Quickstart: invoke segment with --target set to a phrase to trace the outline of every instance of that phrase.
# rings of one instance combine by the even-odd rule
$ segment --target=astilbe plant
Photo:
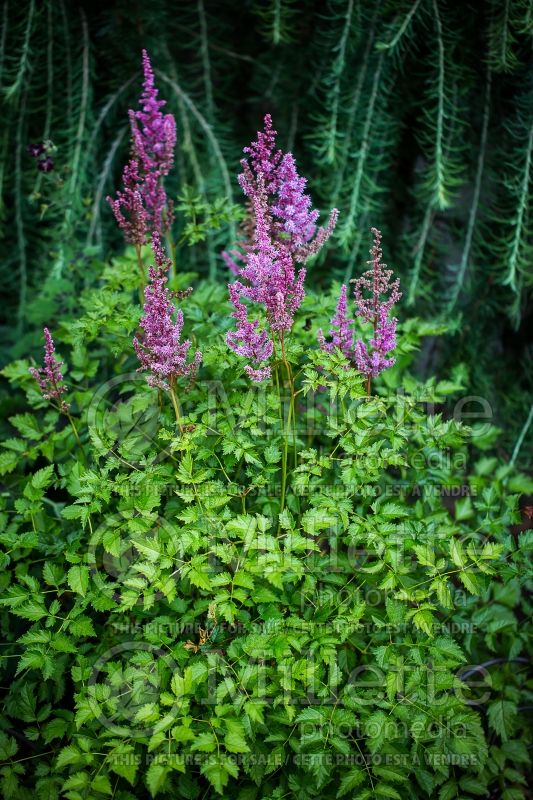
[[[158,228],[150,230],[154,258],[138,335],[130,342],[140,311],[132,301],[132,255],[104,268],[98,287],[81,293],[82,318],[64,326],[76,366],[76,405],[87,412],[82,464],[72,458],[68,429],[37,399],[25,360],[8,366],[2,373],[27,393],[28,409],[8,421],[19,432],[2,443],[0,469],[11,491],[0,496],[0,605],[6,634],[0,667],[7,696],[0,728],[0,790],[7,800],[114,797],[207,798],[216,797],[382,800],[447,800],[492,795],[520,800],[527,757],[528,728],[520,719],[521,695],[529,703],[523,622],[530,610],[521,593],[531,581],[529,532],[508,535],[519,520],[518,496],[533,491],[532,479],[484,454],[485,443],[455,418],[429,413],[419,397],[439,406],[465,388],[460,369],[451,381],[418,383],[407,371],[423,334],[416,319],[401,332],[405,356],[393,375],[402,391],[400,415],[393,395],[365,396],[362,384],[392,365],[396,328],[391,308],[400,297],[399,284],[382,262],[381,235],[375,228],[370,269],[354,282],[355,314],[350,314],[347,284],[342,287],[328,339],[292,322],[303,299],[304,261],[322,245],[337,217],[321,230],[292,158],[276,150],[271,118],[247,152],[241,179],[253,216],[253,235],[234,262],[237,279],[229,288],[236,328],[225,338],[254,382],[274,376],[256,393],[236,370],[224,370],[224,398],[206,388],[220,380],[220,331],[227,322],[224,288],[209,286],[189,300],[204,354],[205,382],[193,381],[203,355],[182,338],[184,320],[166,280],[170,264]],[[50,333],[45,329],[45,366],[29,369],[46,400],[70,419],[63,376]],[[136,354],[149,384],[171,395],[178,426],[168,426],[169,410],[145,391],[124,392],[125,360]],[[486,685],[487,714],[470,693],[467,674],[496,666],[497,680]],[[181,423],[177,386],[181,380],[188,387],[186,424]],[[262,307],[268,328],[248,318],[248,302]],[[147,404],[152,404],[154,429],[137,423]],[[356,322],[373,331],[368,341],[355,337]],[[156,159],[153,139],[148,125],[146,150]],[[306,301],[313,312],[320,299],[310,291]],[[291,391],[285,418],[284,373]],[[160,106],[147,104],[144,113],[158,115]],[[448,489],[467,489],[459,499]],[[117,339],[125,359],[117,359]]]
[[[63,398],[63,394],[67,392],[67,388],[64,383],[61,368],[65,363],[61,360],[56,359],[55,354],[55,347],[53,339],[48,328],[46,326],[43,331],[45,340],[44,353],[44,366],[36,368],[32,367],[29,370],[30,374],[34,377],[38,384],[42,394],[43,398],[56,402],[58,407],[62,412],[66,412],[70,406]]]
[[[49,330],[46,326],[43,330],[45,342],[44,349],[44,367],[29,367],[29,372],[38,384],[43,398],[47,400],[62,414],[67,418],[74,434],[77,443],[83,452],[83,448],[79,437],[78,430],[70,412],[70,405],[62,396],[67,393],[68,389],[64,382],[62,370],[65,362],[56,358],[54,340]]]
[[[531,479],[488,457],[460,421],[427,412],[419,397],[441,405],[463,387],[458,380],[419,383],[407,370],[421,339],[420,324],[401,332],[406,356],[395,372],[402,390],[400,416],[393,394],[365,398],[356,364],[345,369],[335,348],[354,350],[346,287],[342,290],[329,353],[313,347],[316,331],[295,325],[292,331],[298,385],[310,402],[289,409],[298,419],[293,463],[289,465],[278,388],[266,381],[260,392],[249,390],[237,370],[224,370],[224,398],[206,388],[220,380],[221,330],[227,317],[224,288],[210,286],[189,299],[201,338],[206,381],[195,382],[183,403],[185,424],[170,426],[168,410],[137,386],[130,397],[122,388],[131,384],[129,368],[115,354],[120,332],[126,357],[135,355],[126,327],[135,324],[139,310],[132,301],[132,256],[108,266],[98,286],[81,295],[82,318],[66,328],[65,339],[76,349],[77,405],[97,413],[84,415],[86,466],[74,458],[66,433],[28,390],[26,412],[9,419],[14,429],[0,451],[0,468],[11,491],[2,497],[0,608],[6,633],[1,667],[6,696],[1,742],[0,790],[8,800],[65,796],[74,800],[103,797],[158,799],[299,796],[301,800],[475,798],[488,793],[517,800],[527,761],[528,728],[518,706],[529,701],[524,620],[529,608],[520,593],[530,579],[528,531],[507,535],[517,518],[518,493],[532,490]],[[168,261],[156,233],[153,240],[154,260],[137,351],[150,382],[164,389],[192,375],[166,278]],[[487,664],[496,681],[483,687],[487,703],[473,706],[469,674]],[[17,388],[34,388],[24,360],[3,370]],[[46,369],[53,386],[62,384],[51,348]],[[152,403],[154,427],[145,428],[144,403]],[[306,299],[311,310],[320,302],[311,288]],[[469,490],[461,499],[446,494],[454,488]],[[112,408],[100,402],[102,384]]]

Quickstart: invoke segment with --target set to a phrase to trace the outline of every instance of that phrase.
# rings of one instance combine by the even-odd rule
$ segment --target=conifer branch
[[[479,209],[481,187],[485,165],[488,132],[490,113],[491,89],[492,80],[490,67],[487,67],[487,78],[486,82],[482,125],[474,187],[464,245],[459,266],[445,311],[449,314],[454,308],[462,291],[465,275],[469,264],[475,227],[477,222]]]
[[[520,269],[520,263],[521,247],[526,235],[526,217],[529,201],[529,186],[531,179],[531,172],[533,141],[533,121],[532,119],[529,129],[521,183],[520,185],[515,219],[514,232],[511,240],[509,257],[507,267],[507,274],[503,282],[504,285],[508,285],[512,288],[514,292],[517,292],[517,280]]]
[[[30,3],[27,17],[23,42],[20,52],[20,57],[17,69],[15,80],[10,87],[6,88],[5,93],[5,97],[8,102],[15,99],[24,85],[26,80],[26,75],[29,69],[29,60],[31,51],[30,44],[33,27],[35,11],[35,0],[30,0]]]
[[[416,0],[416,1],[405,15],[395,34],[393,36],[388,42],[382,40],[376,43],[376,49],[381,50],[386,50],[390,52],[394,50],[402,39],[412,20],[416,14],[422,0]]]

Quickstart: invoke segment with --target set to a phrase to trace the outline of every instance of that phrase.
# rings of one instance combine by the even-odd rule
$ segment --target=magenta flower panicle
[[[256,225],[254,242],[243,260],[243,267],[237,267],[239,278],[246,279],[246,284],[239,279],[229,286],[230,298],[235,310],[232,315],[239,323],[238,331],[227,334],[226,341],[229,347],[240,356],[251,358],[255,365],[270,357],[273,351],[273,343],[266,330],[258,334],[259,321],[247,321],[247,310],[242,299],[264,306],[270,330],[281,335],[292,327],[294,315],[304,297],[305,268],[295,271],[292,255],[285,247],[274,244],[270,236],[268,221],[268,208],[260,180],[260,189],[253,202]],[[270,376],[270,367],[245,368],[253,381],[260,381]]]
[[[240,161],[244,172],[237,177],[245,195],[251,198],[254,193],[254,188],[260,176],[263,181],[266,190],[270,195],[276,192],[279,182],[277,171],[283,156],[282,150],[276,148],[276,141],[277,131],[273,130],[271,114],[266,114],[264,118],[264,131],[258,131],[257,140],[242,150],[246,157]]]
[[[355,349],[355,358],[358,370],[367,376],[376,377],[385,369],[395,363],[395,357],[387,357],[387,353],[391,352],[396,346],[396,318],[388,319],[386,310],[383,306],[378,313],[378,319],[373,336],[369,342],[370,350],[362,340],[357,341]]]
[[[30,368],[29,372],[36,380],[41,390],[44,399],[57,401],[60,411],[66,413],[69,408],[69,404],[62,398],[62,394],[68,391],[63,382],[63,376],[61,370],[64,362],[56,359],[54,342],[49,330],[45,326],[44,330],[45,346],[44,366],[39,368]]]
[[[372,227],[371,231],[375,240],[370,251],[371,258],[367,263],[372,265],[371,269],[366,271],[363,275],[353,281],[354,285],[354,296],[357,307],[357,315],[361,317],[366,321],[373,322],[377,321],[380,309],[385,309],[387,314],[392,307],[402,296],[399,290],[399,277],[391,282],[393,271],[387,268],[386,264],[382,263],[382,251],[381,247],[382,233],[377,229]],[[368,290],[369,296],[365,298],[363,294],[364,290]],[[381,295],[386,295],[390,293],[389,298],[381,299]]]
[[[338,217],[338,209],[332,209],[329,221],[325,227],[317,228],[319,212],[313,209],[311,198],[304,192],[308,180],[299,176],[293,155],[276,148],[276,138],[277,132],[273,129],[271,116],[267,114],[264,119],[264,131],[257,132],[257,140],[243,150],[247,158],[241,160],[242,172],[238,179],[244,193],[252,203],[262,191],[266,193],[269,210],[269,223],[270,233],[273,239],[290,251],[296,261],[304,262],[319,251],[333,231]]]
[[[159,100],[153,72],[147,51],[143,49],[142,56],[144,77],[143,90],[140,100],[141,110],[129,112],[132,130],[134,151],[145,172],[156,172],[162,176],[167,176],[173,164],[176,139],[176,127],[175,120],[172,114],[161,114],[161,108],[166,104],[166,100]]]
[[[244,369],[253,381],[259,382],[271,376],[271,369],[269,365],[265,364],[272,355],[273,351],[273,344],[266,330],[259,331],[259,322],[248,320],[246,306],[241,302],[242,284],[237,282],[229,285],[230,300],[235,308],[231,316],[238,322],[237,330],[226,333],[226,343],[236,354],[250,360],[253,366],[246,365]]]
[[[319,331],[317,337],[323,350],[330,352],[336,347],[340,348],[346,357],[367,379],[368,388],[371,377],[377,377],[384,369],[395,364],[395,357],[387,355],[396,347],[396,331],[397,319],[389,316],[392,307],[402,296],[399,290],[399,279],[392,280],[393,272],[382,263],[381,232],[375,228],[371,228],[375,240],[370,251],[372,268],[353,281],[356,316],[373,325],[373,334],[367,345],[361,338],[354,343],[353,331],[354,319],[349,315],[347,307],[347,288],[343,284],[335,315],[332,319],[330,333],[331,341],[327,342],[322,331]]]
[[[156,266],[149,269],[149,284],[145,291],[144,314],[140,321],[141,335],[133,339],[133,344],[141,365],[138,371],[148,371],[147,384],[167,391],[173,387],[178,377],[187,376],[192,383],[198,370],[202,357],[201,351],[197,351],[191,361],[187,361],[188,353],[191,346],[191,340],[181,341],[184,318],[181,309],[176,312],[169,289],[166,285],[167,279],[165,272],[166,265],[166,256],[162,248],[159,236],[156,232],[153,238],[153,249]]]
[[[296,269],[295,264],[303,262],[320,249],[333,230],[338,212],[333,209],[328,226],[317,229],[318,211],[312,208],[311,198],[305,193],[306,179],[299,176],[292,153],[283,154],[276,146],[276,132],[273,128],[271,117],[267,114],[264,119],[264,130],[257,133],[257,140],[244,149],[245,157],[241,162],[242,170],[238,180],[249,202],[254,230],[248,241],[241,243],[242,251],[232,250],[223,254],[225,262],[238,279],[230,288],[230,299],[235,309],[232,315],[239,323],[238,331],[227,335],[226,342],[238,355],[249,357],[256,366],[269,358],[274,348],[267,331],[258,332],[259,322],[248,322],[244,299],[263,306],[271,333],[282,335],[292,327],[294,316],[304,297],[305,268]],[[261,380],[270,375],[269,367],[263,366],[246,368],[253,380]]]
[[[141,191],[142,184],[136,159],[131,159],[123,169],[123,190],[117,190],[115,199],[108,196],[107,200],[115,216],[117,222],[122,231],[127,242],[140,247],[145,243],[149,224],[149,215],[145,208]]]
[[[357,341],[355,353],[357,368],[369,378],[377,376],[386,368],[395,364],[395,357],[386,357],[396,346],[396,332],[397,318],[388,318],[392,307],[403,296],[399,290],[399,278],[392,280],[393,272],[382,262],[381,233],[377,228],[371,228],[374,242],[370,251],[371,259],[367,263],[372,264],[371,269],[354,281],[354,296],[357,308],[356,314],[364,320],[373,324],[374,332],[368,346],[361,340]],[[364,296],[365,289],[369,296]]]
[[[348,360],[353,360],[354,354],[354,333],[353,329],[354,323],[348,312],[347,291],[347,286],[342,284],[335,315],[331,320],[331,325],[329,333],[331,341],[327,342],[321,329],[317,332],[317,337],[322,349],[327,352],[333,352],[334,348],[339,348]]]
[[[162,114],[161,109],[167,102],[158,98],[158,90],[155,86],[154,75],[147,52],[143,50],[142,56],[144,77],[143,90],[140,100],[141,110],[129,110],[131,130],[131,156],[123,171],[123,191],[117,191],[115,198],[107,197],[118,224],[122,230],[127,242],[139,246],[145,243],[148,233],[154,230],[163,233],[169,229],[173,216],[172,206],[166,195],[163,180],[172,167],[176,140],[176,126],[173,114]]]

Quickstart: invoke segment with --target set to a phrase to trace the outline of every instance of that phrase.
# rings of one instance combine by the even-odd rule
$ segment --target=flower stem
[[[135,247],[137,262],[140,274],[141,282],[139,288],[139,298],[141,305],[144,305],[145,272],[144,267],[142,260],[141,253],[141,249],[140,245],[136,244]]]
[[[286,357],[284,345],[284,335],[282,331],[281,341],[283,361],[286,371],[291,394],[290,403],[290,412],[288,420],[288,428],[292,420],[293,447],[294,451],[294,466],[296,469],[297,463],[296,438],[296,425],[295,402],[296,393],[295,388],[294,379],[291,366]]]
[[[55,393],[55,395],[58,399],[58,405],[52,404],[59,412],[64,414],[68,419],[73,431],[76,440],[82,454],[84,463],[86,463],[86,459],[85,452],[76,427],[70,412],[68,411],[69,405],[62,401],[59,387],[55,379],[52,379],[52,383]]]
[[[167,240],[171,256],[170,280],[172,283],[175,279],[177,270],[176,259],[176,246],[173,239],[171,234],[169,232],[167,235]]]
[[[287,470],[288,444],[288,437],[287,432],[284,427],[283,434],[283,444],[282,467],[282,480],[281,491],[280,510],[280,514],[284,511],[285,505],[286,488]],[[289,417],[290,415],[290,408],[289,410]]]
[[[85,452],[75,424],[73,419],[68,410],[64,412],[68,419],[74,434],[75,438],[83,456],[83,459],[85,463]]]
[[[284,511],[286,498],[287,477],[288,465],[289,431],[292,432],[294,455],[294,467],[298,466],[297,465],[296,424],[295,413],[295,397],[294,384],[291,367],[286,357],[284,341],[284,333],[282,330],[280,340],[282,355],[282,361],[285,368],[290,390],[290,402],[286,425],[283,430],[283,434],[282,477],[280,508],[280,514]],[[280,391],[280,404],[282,404],[282,396]]]
[[[175,384],[171,382],[170,387],[170,394],[175,413],[176,419],[177,424],[181,432],[182,428],[182,420],[180,411],[179,402],[175,390]]]

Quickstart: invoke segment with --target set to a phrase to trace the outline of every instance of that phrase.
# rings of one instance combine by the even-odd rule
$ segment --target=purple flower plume
[[[237,330],[227,333],[226,340],[228,346],[237,354],[250,360],[255,366],[246,365],[245,369],[250,378],[257,382],[261,381],[269,377],[271,371],[269,366],[263,364],[271,357],[273,350],[273,344],[265,330],[259,331],[259,322],[247,320],[247,307],[240,300],[242,284],[236,282],[229,285],[230,299],[234,307],[232,316],[237,322]]]
[[[143,49],[142,54],[144,75],[143,90],[140,101],[143,110],[129,111],[134,143],[134,150],[136,155],[143,167],[145,172],[156,171],[161,175],[166,176],[172,167],[176,140],[176,129],[175,120],[172,114],[162,114],[160,109],[166,104],[166,100],[159,100],[153,72],[147,51]]]
[[[141,335],[133,339],[133,344],[141,365],[139,371],[148,370],[147,383],[152,386],[166,390],[170,388],[179,376],[186,376],[193,380],[202,358],[201,352],[197,351],[191,361],[187,362],[188,352],[191,346],[191,340],[181,341],[183,325],[183,312],[179,309],[175,314],[175,308],[171,300],[171,293],[166,285],[167,279],[165,271],[168,265],[158,233],[153,234],[153,249],[156,266],[149,269],[149,284],[145,291],[144,314],[140,321]]]
[[[239,176],[239,182],[244,193],[253,204],[258,195],[266,193],[269,212],[269,221],[270,233],[274,240],[292,253],[297,261],[303,262],[319,251],[334,229],[339,212],[333,208],[328,224],[323,228],[317,229],[318,211],[313,209],[311,198],[305,193],[306,179],[299,176],[292,153],[283,154],[275,145],[277,132],[273,129],[271,116],[267,114],[264,119],[264,131],[257,132],[257,140],[243,150],[247,157],[241,161],[242,172]]]
[[[366,321],[373,322],[377,319],[380,309],[385,309],[387,314],[402,295],[399,291],[399,277],[390,283],[394,271],[386,268],[387,264],[382,263],[382,252],[381,247],[382,233],[377,229],[372,227],[371,231],[375,240],[370,251],[371,258],[367,263],[373,266],[354,281],[354,296],[357,307],[357,315],[361,317]],[[382,300],[380,295],[385,295],[390,292],[389,298]],[[366,299],[363,295],[364,290],[368,291],[369,295]]]
[[[248,285],[239,284],[241,295],[251,301],[264,306],[270,326],[273,331],[289,330],[292,326],[293,318],[304,297],[303,284],[306,270],[302,268],[296,273],[291,253],[285,247],[273,243],[269,231],[269,214],[264,194],[258,193],[253,202],[256,227],[253,247],[250,250],[244,264],[239,271],[239,277],[246,279]]]
[[[41,390],[43,398],[57,401],[62,412],[66,412],[70,406],[62,399],[62,394],[66,392],[67,388],[63,383],[63,376],[61,370],[64,362],[55,358],[55,348],[53,340],[48,328],[44,328],[45,347],[44,366],[39,368],[30,368],[29,372],[36,380]]]
[[[246,157],[240,161],[244,172],[238,178],[241,188],[248,197],[251,193],[258,177],[262,177],[267,193],[274,193],[278,187],[279,181],[277,170],[283,157],[282,151],[276,148],[276,141],[277,131],[273,130],[271,114],[266,114],[264,118],[264,131],[257,131],[257,140],[242,150]]]
[[[396,318],[388,319],[386,310],[382,307],[379,311],[378,318],[373,336],[370,340],[370,350],[362,340],[358,340],[355,347],[355,358],[357,366],[360,372],[368,376],[377,377],[384,369],[395,364],[395,358],[385,356],[396,347]]]
[[[377,228],[372,228],[374,242],[370,252],[372,268],[354,281],[354,296],[357,308],[356,314],[365,321],[373,324],[374,334],[369,343],[370,348],[360,339],[356,344],[355,353],[357,368],[366,376],[377,377],[384,369],[395,364],[395,357],[386,357],[396,346],[396,332],[397,318],[388,318],[392,307],[402,296],[399,290],[399,278],[392,281],[393,271],[386,268],[386,264],[382,263],[381,233]],[[368,297],[363,296],[366,290]]]
[[[254,241],[237,273],[246,283],[239,280],[229,286],[230,298],[235,310],[232,316],[240,323],[237,333],[228,333],[226,340],[229,347],[239,355],[251,358],[255,365],[269,358],[273,351],[273,344],[267,332],[257,333],[259,322],[247,323],[246,307],[241,300],[245,299],[263,306],[271,331],[280,333],[289,330],[292,326],[294,315],[304,297],[305,268],[295,270],[293,257],[288,249],[273,242],[269,230],[269,216],[264,192],[260,190],[253,200],[253,204],[256,226]],[[253,381],[260,381],[270,376],[270,367],[264,365],[260,368],[246,368]]]
[[[145,243],[149,222],[149,216],[143,201],[141,176],[139,175],[138,162],[132,158],[123,169],[123,190],[117,190],[115,199],[108,197],[107,199],[112,209],[118,224],[122,230],[125,238],[128,243],[140,246]]]
[[[337,210],[332,210],[328,226],[317,229],[318,212],[312,208],[311,198],[305,193],[306,179],[299,176],[293,156],[276,148],[276,135],[270,115],[265,115],[264,130],[257,133],[257,140],[243,150],[247,157],[241,161],[242,172],[238,180],[249,202],[254,232],[249,241],[241,243],[242,251],[234,250],[222,254],[228,266],[239,279],[230,286],[230,298],[235,310],[232,315],[239,323],[239,330],[226,336],[227,345],[238,354],[250,358],[256,366],[245,369],[253,380],[262,380],[270,375],[269,365],[257,366],[269,358],[273,351],[273,344],[267,331],[258,332],[259,322],[248,323],[244,299],[264,307],[270,331],[281,335],[292,327],[294,316],[304,297],[304,281],[306,272],[303,267],[296,269],[295,264],[304,262],[321,248],[333,230],[337,217]]]
[[[158,98],[158,90],[155,86],[154,75],[147,52],[142,52],[144,77],[143,90],[140,100],[141,110],[129,110],[131,130],[131,157],[123,172],[123,191],[117,191],[115,199],[107,197],[118,224],[129,243],[140,246],[145,243],[148,231],[166,232],[172,220],[172,208],[165,191],[163,180],[172,167],[176,136],[176,126],[173,114],[162,114],[161,109],[167,102]]]
[[[349,314],[347,306],[347,287],[343,284],[335,314],[331,321],[330,335],[331,341],[327,342],[322,331],[317,332],[321,349],[330,352],[337,346],[351,363],[356,365],[357,369],[368,377],[376,377],[386,368],[395,364],[395,358],[387,355],[396,347],[396,331],[397,319],[389,316],[392,307],[402,296],[399,290],[399,279],[392,280],[393,272],[382,263],[381,232],[373,227],[374,244],[370,251],[372,268],[354,281],[354,297],[356,305],[356,315],[373,324],[373,334],[367,345],[362,339],[358,339],[354,346],[353,319]]]
[[[327,352],[331,352],[338,347],[349,360],[353,360],[354,356],[354,334],[353,330],[354,322],[350,316],[348,311],[347,294],[347,287],[343,283],[341,290],[334,317],[331,320],[331,327],[329,333],[332,341],[326,342],[323,332],[319,329],[317,336],[322,349]]]

